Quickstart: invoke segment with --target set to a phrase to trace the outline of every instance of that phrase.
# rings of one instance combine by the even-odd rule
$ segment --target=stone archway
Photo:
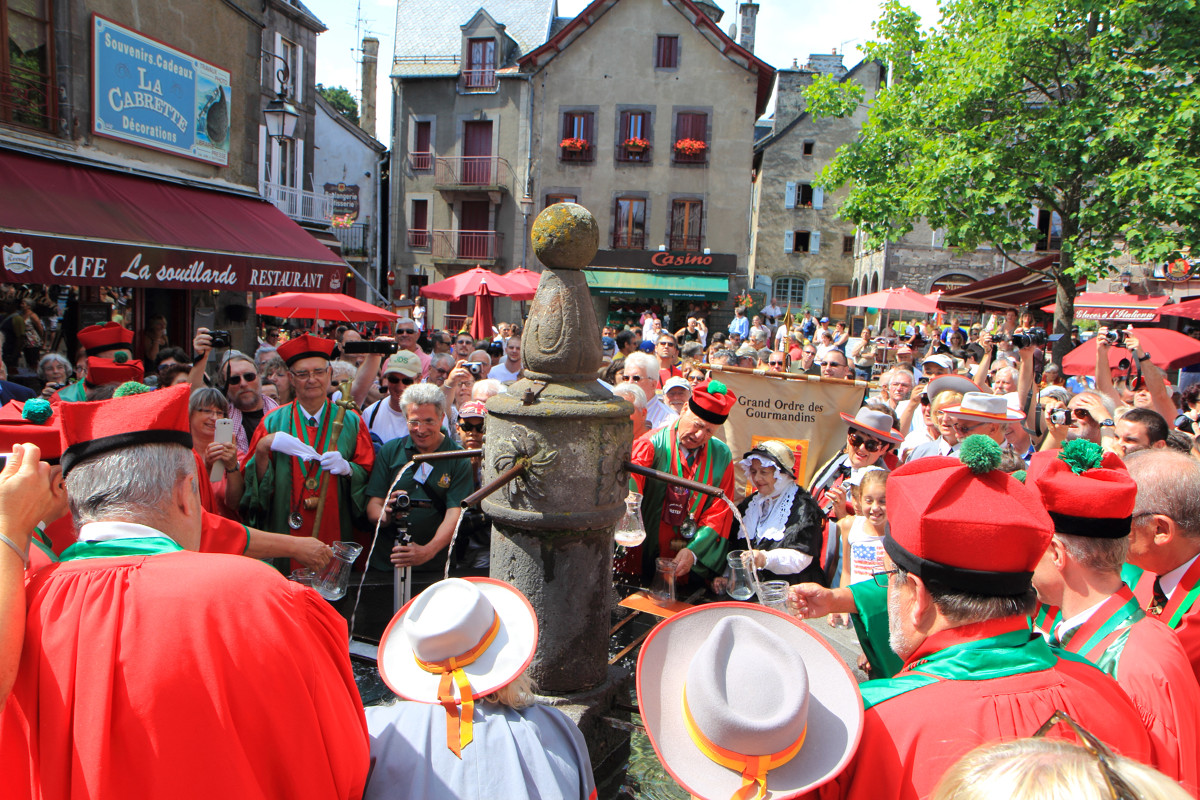
[[[966,271],[959,271],[957,272],[946,272],[934,278],[926,289],[924,293],[928,294],[937,291],[949,291],[976,282],[979,278]]]

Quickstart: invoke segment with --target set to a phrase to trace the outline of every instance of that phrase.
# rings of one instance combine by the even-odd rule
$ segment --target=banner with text
[[[839,411],[853,415],[861,405],[866,386],[830,382],[787,379],[712,370],[711,377],[724,383],[739,398],[725,424],[722,438],[729,446],[736,461],[758,443],[774,438],[794,449],[796,474],[801,485],[807,486],[813,472],[844,447],[847,426],[839,416]],[[739,497],[744,493],[743,481],[739,479]]]
[[[222,166],[228,165],[229,153],[230,115],[233,104],[229,72],[121,26],[98,15],[93,15],[93,131],[100,135]]]

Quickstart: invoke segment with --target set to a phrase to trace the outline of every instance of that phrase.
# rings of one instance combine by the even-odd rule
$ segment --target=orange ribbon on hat
[[[472,686],[462,668],[476,661],[494,641],[500,626],[500,616],[495,614],[492,624],[479,643],[460,655],[441,661],[432,662],[422,661],[414,652],[414,658],[419,667],[428,673],[441,674],[438,690],[438,701],[447,710],[447,747],[461,759],[461,750],[473,741],[473,718],[474,702]],[[456,700],[453,687],[456,683],[460,699]]]
[[[731,796],[731,800],[762,800],[766,794],[766,778],[769,770],[787,763],[799,752],[806,738],[807,724],[797,740],[786,748],[775,753],[758,756],[737,753],[721,747],[710,740],[701,732],[691,715],[688,707],[685,686],[683,696],[683,716],[686,729],[692,741],[707,758],[724,767],[740,771],[743,785]]]

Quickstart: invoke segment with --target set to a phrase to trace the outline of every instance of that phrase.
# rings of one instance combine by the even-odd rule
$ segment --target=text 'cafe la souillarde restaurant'
[[[671,331],[684,326],[688,316],[697,315],[711,320],[712,313],[729,299],[729,277],[736,271],[737,259],[735,255],[696,251],[615,249],[598,251],[584,272],[599,320],[618,329],[627,324],[637,324],[643,312],[652,311],[661,319],[669,317]]]
[[[169,343],[189,349],[194,324],[253,323],[253,307],[257,297],[284,291],[341,292],[346,284],[347,264],[328,247],[265,200],[0,149],[0,239],[4,283],[22,285],[20,294],[56,303],[68,346],[79,328],[116,320],[135,331],[135,349],[151,317],[165,316]]]

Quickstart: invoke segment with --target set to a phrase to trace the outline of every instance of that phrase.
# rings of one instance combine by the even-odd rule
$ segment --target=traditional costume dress
[[[770,492],[754,492],[737,504],[745,525],[740,525],[734,520],[730,536],[730,551],[746,550],[748,546],[765,554],[765,565],[759,574],[759,580],[786,580],[792,583],[809,582],[826,583],[820,560],[826,518],[810,494],[796,483],[793,473],[794,456],[781,442],[764,442],[743,456],[741,464],[746,470],[752,461],[776,468],[776,484]]]
[[[914,799],[928,797],[943,774],[968,751],[981,744],[1030,736],[1059,709],[1124,756],[1149,763],[1149,739],[1136,708],[1116,683],[1090,663],[1074,654],[1053,650],[1022,615],[961,624],[927,636],[906,659],[894,677],[868,681],[861,686],[866,712],[863,740],[846,771],[819,791],[820,798]],[[887,554],[899,569],[953,591],[992,598],[1025,596],[1030,592],[1033,571],[1053,534],[1053,524],[1035,493],[998,470],[1000,448],[984,436],[972,436],[963,444],[964,460],[931,457],[904,465],[889,476]],[[884,652],[888,590],[870,581],[851,586],[860,618],[870,620],[871,648],[864,644],[874,670],[881,666],[870,653]]]
[[[82,526],[79,542],[64,551],[61,562],[32,574],[26,588],[27,617],[22,656],[14,688],[0,716],[0,767],[6,798],[263,798],[359,798],[368,770],[368,736],[346,648],[346,622],[312,590],[287,581],[262,563],[245,558],[187,552],[162,531],[129,522],[95,522]],[[187,386],[132,397],[64,406],[64,470],[111,449],[152,441],[188,447]]]
[[[365,512],[365,489],[375,455],[366,425],[356,411],[346,411],[337,441],[333,442],[333,419],[338,412],[328,400],[313,414],[305,411],[296,400],[270,412],[256,430],[249,447],[250,458],[244,463],[245,489],[240,508],[251,526],[272,532],[306,536],[313,535],[320,495],[324,492],[326,496],[318,537],[327,544],[354,538],[353,520]],[[351,474],[338,476],[323,470],[319,463],[274,451],[261,478],[258,473],[256,447],[265,435],[283,432],[321,453],[334,449],[349,463]],[[299,360],[318,356],[328,358],[334,342],[306,335],[289,341],[279,347],[279,353],[290,366]]]
[[[1049,643],[1083,657],[1117,680],[1137,709],[1151,740],[1153,767],[1185,785],[1193,796],[1200,785],[1200,690],[1184,648],[1168,627],[1146,615],[1129,587],[1123,583],[1115,593],[1066,619],[1054,620]],[[1138,489],[1120,457],[1084,440],[1069,441],[1061,450],[1041,451],[1030,462],[1026,484],[1039,494],[1054,523],[1056,537],[1097,540],[1128,540]],[[1045,586],[1034,580],[1040,592],[1056,592],[1060,583],[1067,586],[1049,599],[1056,601],[1078,597],[1065,579]],[[1099,578],[1115,578],[1115,569],[1102,572],[1080,564],[1081,581],[1094,574]],[[1047,559],[1043,559],[1043,569],[1054,570]]]
[[[1174,630],[1190,661],[1194,673],[1200,681],[1200,606],[1197,602],[1200,597],[1200,555],[1161,577],[1130,564],[1126,564],[1122,571],[1122,578],[1132,589],[1143,609],[1165,623]],[[1160,586],[1161,596],[1156,598],[1155,586]]]
[[[678,489],[661,481],[632,476],[631,486],[643,495],[642,512],[648,536],[644,544],[631,549],[618,568],[637,573],[647,582],[655,575],[655,558],[672,556],[685,547],[697,557],[694,569],[701,577],[713,577],[723,572],[732,515],[728,505],[719,499],[701,493]],[[733,497],[734,488],[731,452],[725,443],[713,436],[694,451],[687,451],[677,443],[680,420],[641,437],[633,443],[631,462],[722,489],[727,497]],[[736,399],[721,382],[713,381],[697,386],[689,400],[689,411],[710,424],[722,424]]]

